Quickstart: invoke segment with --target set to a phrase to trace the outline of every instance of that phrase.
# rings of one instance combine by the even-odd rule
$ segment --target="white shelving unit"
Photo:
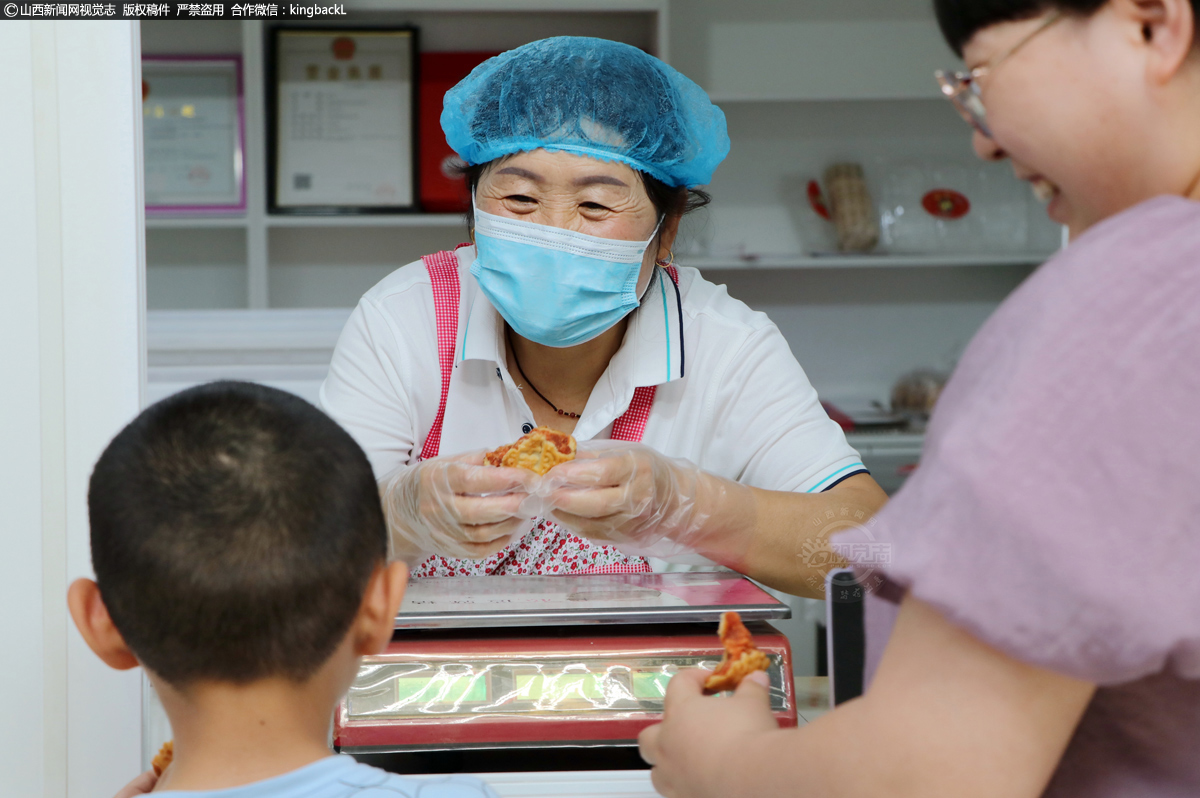
[[[393,269],[430,251],[460,244],[466,225],[459,214],[347,215],[343,216],[271,215],[266,210],[265,28],[261,21],[146,22],[142,25],[143,54],[241,54],[243,63],[246,145],[247,214],[243,217],[150,218],[147,222],[149,310],[262,309],[353,305],[358,296]],[[586,0],[351,0],[345,5],[356,14],[347,22],[315,21],[312,26],[345,25],[410,24],[419,27],[421,48],[426,51],[502,50],[552,35],[592,35],[624,41],[663,55],[667,54],[667,0],[619,0],[602,3]]]
[[[817,256],[749,256],[741,258],[686,257],[678,259],[680,264],[706,271],[719,270],[766,270],[893,269],[1028,266],[1037,266],[1044,262],[1051,253],[1031,253],[1007,255],[845,255],[836,254]]]
[[[676,250],[677,262],[697,268],[776,322],[822,396],[886,398],[896,377],[917,367],[951,368],[972,335],[1000,302],[1060,244],[1060,232],[1032,208],[1018,244],[996,247],[977,243],[971,253],[837,255],[813,257],[813,230],[805,225],[805,185],[836,160],[860,161],[870,176],[893,164],[975,164],[967,128],[937,93],[931,72],[936,67],[954,68],[956,61],[940,38],[927,0],[806,0],[805,4],[760,0],[350,0],[353,24],[414,24],[424,51],[501,50],[553,34],[592,35],[623,40],[657,53],[705,87],[725,111],[734,148],[709,187],[714,203],[685,221]],[[244,59],[247,141],[248,214],[243,218],[149,219],[147,225],[150,311],[199,312],[193,361],[204,367],[220,368],[202,344],[207,328],[216,336],[231,317],[203,315],[209,311],[246,313],[270,327],[269,314],[331,307],[347,313],[362,293],[396,268],[429,252],[452,247],[466,238],[464,219],[458,214],[330,216],[271,216],[265,211],[264,25],[259,22],[143,22],[144,53],[240,53]],[[156,361],[153,324],[151,362],[180,368],[189,355],[175,350]],[[995,165],[995,181],[1013,180],[1006,165]],[[266,362],[281,366],[293,355],[274,353]],[[327,336],[328,318],[311,321]],[[319,362],[304,365],[319,382]]]
[[[247,217],[207,217],[203,218],[189,217],[178,218],[174,217],[147,217],[146,222],[146,230],[220,229],[241,229],[246,227],[248,222]]]
[[[286,216],[280,215],[266,217],[267,227],[292,228],[353,228],[376,227],[460,227],[465,224],[463,214],[430,214],[416,213],[405,215],[313,216],[309,215]]]

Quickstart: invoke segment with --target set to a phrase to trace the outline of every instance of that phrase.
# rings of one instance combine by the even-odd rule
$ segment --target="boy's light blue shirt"
[[[163,798],[500,798],[487,784],[475,778],[460,775],[423,778],[402,777],[358,762],[348,755],[334,755],[277,777],[230,789],[211,791],[180,791],[166,790],[154,794]]]

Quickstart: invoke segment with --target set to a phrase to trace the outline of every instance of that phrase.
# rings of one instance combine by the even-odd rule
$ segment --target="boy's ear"
[[[91,579],[79,578],[71,584],[68,591],[68,604],[70,613],[77,628],[89,647],[101,660],[114,669],[125,670],[140,666],[137,658],[126,644],[121,634],[113,623],[101,596],[97,583]]]
[[[393,637],[395,619],[404,595],[408,578],[408,569],[403,560],[376,567],[369,580],[355,624],[357,631],[355,638],[355,656],[379,654]]]

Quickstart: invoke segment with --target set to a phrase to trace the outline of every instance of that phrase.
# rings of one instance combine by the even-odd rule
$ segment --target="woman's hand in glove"
[[[753,516],[753,497],[749,488],[707,473],[685,460],[667,458],[644,444],[610,442],[581,443],[575,460],[558,466],[546,475],[537,493],[542,495],[554,519],[582,537],[618,544],[624,552],[669,556],[691,550],[703,553],[703,538],[721,531],[719,520],[738,510]]]
[[[531,515],[521,511],[521,504],[528,498],[537,477],[530,472],[521,469],[484,466],[482,451],[462,455],[434,458],[399,470],[381,481],[381,494],[390,533],[392,559],[404,559],[410,563],[427,554],[482,559],[502,549],[518,531],[528,527]]]

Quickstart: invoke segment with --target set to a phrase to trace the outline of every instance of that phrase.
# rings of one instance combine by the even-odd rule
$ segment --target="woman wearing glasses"
[[[974,147],[984,160],[1007,159],[1069,230],[1073,242],[1010,297],[973,341],[938,403],[920,470],[881,513],[871,531],[892,556],[874,575],[884,580],[867,602],[869,688],[863,697],[798,730],[776,730],[762,685],[747,681],[731,701],[700,696],[701,674],[687,672],[670,683],[665,722],[644,732],[641,749],[664,796],[821,795],[1086,796],[1090,798],[1200,795],[1200,582],[1193,573],[1200,558],[1200,429],[1195,410],[1200,381],[1200,55],[1196,34],[1197,0],[936,0],[938,18],[949,42],[967,61],[968,73],[938,76],[944,91],[974,128]]]

